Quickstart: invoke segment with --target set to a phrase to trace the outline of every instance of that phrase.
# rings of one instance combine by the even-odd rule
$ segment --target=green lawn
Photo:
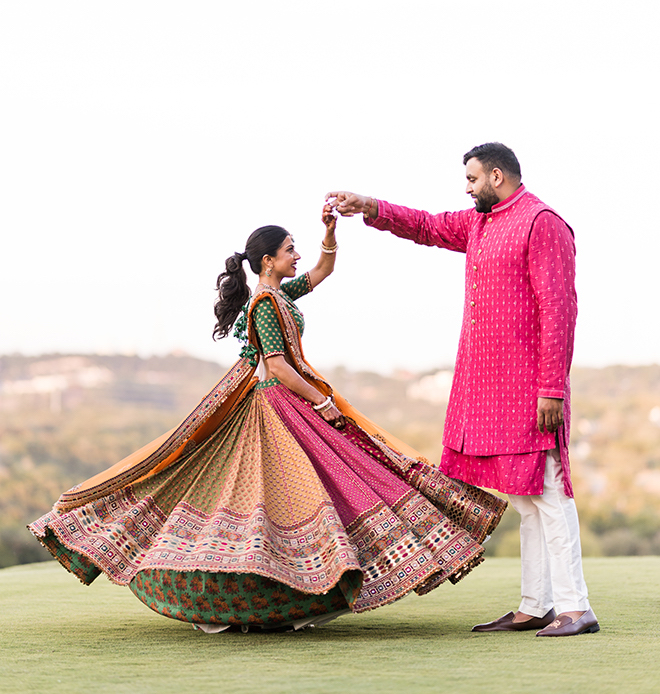
[[[210,636],[195,631],[188,625],[160,617],[138,602],[129,591],[100,579],[86,588],[54,562],[14,567],[0,571],[0,692],[295,692],[345,692],[376,693],[443,692],[496,693],[539,692],[660,693],[660,557],[629,558],[589,558],[584,563],[594,609],[600,618],[600,633],[561,639],[536,639],[533,633],[471,634],[471,624],[497,617],[518,605],[519,560],[492,558],[457,586],[446,585],[424,597],[411,596],[394,605],[360,615],[349,615],[321,628],[292,633],[233,633]]]

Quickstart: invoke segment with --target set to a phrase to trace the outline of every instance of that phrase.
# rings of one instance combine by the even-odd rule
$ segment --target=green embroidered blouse
[[[286,352],[285,338],[280,327],[276,311],[271,302],[262,300],[255,306],[253,314],[254,324],[259,342],[261,352],[264,358],[279,355],[285,356]],[[299,329],[301,337],[304,331],[304,317],[295,304],[294,301],[312,291],[311,281],[307,272],[294,280],[280,285],[280,294],[285,300],[291,314]]]

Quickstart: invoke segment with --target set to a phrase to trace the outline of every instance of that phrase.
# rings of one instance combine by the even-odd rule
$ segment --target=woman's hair
[[[264,255],[275,256],[277,252],[289,234],[283,227],[269,225],[261,227],[253,232],[248,238],[244,253],[235,253],[226,260],[225,271],[218,276],[216,287],[219,293],[214,306],[214,310],[217,320],[213,333],[213,339],[221,339],[228,335],[242,308],[248,300],[251,293],[247,283],[247,279],[243,266],[243,261],[247,259],[252,271],[258,275],[262,269],[262,259]]]

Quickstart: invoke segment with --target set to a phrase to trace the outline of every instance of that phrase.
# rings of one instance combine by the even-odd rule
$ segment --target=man
[[[520,165],[513,151],[499,143],[488,143],[471,149],[464,157],[468,193],[475,201],[474,209],[433,215],[341,190],[325,196],[343,217],[362,213],[367,224],[421,244],[466,253],[465,307],[456,366],[446,419],[441,469],[447,476],[507,493],[521,520],[522,599],[518,611],[473,628],[473,632],[537,630],[537,636],[565,636],[598,631],[599,625],[589,604],[582,569],[578,519],[571,486],[568,447],[570,423],[570,392],[569,379],[577,306],[574,283],[575,255],[573,232],[560,216],[522,186]]]

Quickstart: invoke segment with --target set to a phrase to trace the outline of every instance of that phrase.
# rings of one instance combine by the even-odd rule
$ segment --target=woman
[[[423,595],[446,580],[456,582],[481,561],[481,543],[497,524],[507,503],[487,493],[446,477],[415,452],[357,412],[305,361],[300,341],[305,322],[294,301],[316,288],[333,270],[336,256],[335,219],[328,205],[322,213],[326,229],[317,266],[293,281],[300,257],[288,232],[277,226],[262,227],[249,236],[244,253],[235,253],[218,279],[214,337],[226,337],[231,330],[245,342],[240,359],[181,425],[120,463],[62,495],[52,510],[29,528],[65,567],[87,584],[102,572],[116,584],[127,585],[143,602],[162,615],[189,622],[210,633],[230,628],[297,628],[312,623],[317,625],[348,611],[359,612],[390,603],[413,591]],[[260,281],[251,300],[242,264],[246,259]]]

